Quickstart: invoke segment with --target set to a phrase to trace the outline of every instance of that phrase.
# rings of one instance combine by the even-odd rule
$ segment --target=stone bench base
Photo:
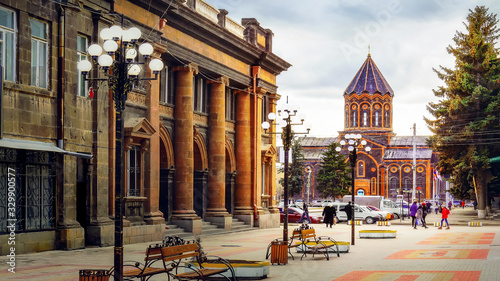
[[[388,221],[378,221],[377,224],[379,226],[389,226],[392,224]]]
[[[355,225],[362,225],[363,223],[363,221],[361,220],[355,220],[354,223],[355,221]],[[350,219],[348,222],[348,225],[352,225],[352,221]]]
[[[350,242],[341,241],[337,241],[338,248],[340,253],[348,253],[350,249]],[[303,245],[299,245],[301,246],[296,247],[296,252],[299,253],[303,253],[305,248]],[[335,253],[336,251],[337,250],[333,247],[329,248],[328,247],[328,252],[331,253]],[[329,245],[333,244],[333,242],[326,240],[321,242],[326,243],[324,244]],[[307,253],[311,253],[314,251],[308,250]],[[313,245],[313,243],[309,243],[312,245]],[[300,244],[300,241],[299,243],[296,244]]]
[[[376,239],[385,238],[396,238],[397,232],[396,230],[360,230],[359,233],[359,237],[362,238],[372,238]]]
[[[235,277],[238,279],[261,279],[266,278],[269,273],[270,269],[270,262],[268,261],[232,260],[228,260],[231,265],[232,265],[235,272]],[[224,264],[205,263],[201,263],[204,268],[215,269],[225,268]],[[197,269],[197,264],[198,263],[194,262],[189,264]],[[227,276],[231,276],[229,272],[226,272],[221,275]]]

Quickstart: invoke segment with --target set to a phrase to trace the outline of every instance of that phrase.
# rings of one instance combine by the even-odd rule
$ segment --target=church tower
[[[382,74],[369,54],[367,58],[346,89],[344,93],[345,104],[344,127],[344,132],[340,132],[341,134],[346,133],[359,133],[363,135],[382,136],[388,137],[393,135],[392,116],[392,103],[394,92]]]

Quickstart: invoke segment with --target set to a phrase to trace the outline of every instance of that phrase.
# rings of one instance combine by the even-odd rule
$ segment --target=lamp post
[[[408,213],[407,211],[408,215],[408,219],[409,217],[409,213],[410,201],[411,203],[410,198],[411,193],[412,195],[412,189],[405,189],[404,188],[403,193],[406,193],[408,196]]]
[[[92,81],[97,84],[101,82],[107,82],[112,91],[116,109],[115,172],[115,235],[114,258],[114,274],[115,280],[123,280],[123,223],[124,207],[123,203],[124,193],[124,181],[122,173],[124,169],[124,145],[124,120],[123,115],[128,94],[131,90],[134,82],[146,80],[156,80],[160,72],[163,68],[163,62],[158,59],[152,59],[149,63],[149,67],[154,74],[154,78],[138,78],[144,64],[136,61],[138,51],[143,57],[146,62],[154,50],[152,45],[148,43],[143,43],[139,47],[137,43],[141,36],[141,31],[137,28],[133,27],[127,30],[115,25],[109,28],[101,29],[100,36],[104,41],[103,45],[94,44],[88,47],[88,53],[93,61],[83,60],[78,63],[78,68],[85,80]],[[97,64],[99,68],[103,71],[106,78],[87,78],[86,76],[91,69],[93,64]]]
[[[365,145],[367,144],[366,140],[362,140],[362,134],[345,134],[345,140],[341,140],[340,143],[341,146],[348,144],[348,151],[350,152],[349,159],[352,169],[352,197],[351,201],[352,203],[351,226],[351,245],[355,245],[355,214],[354,210],[355,198],[355,172],[357,157],[357,149],[359,145],[364,146],[365,151],[371,151],[371,147]],[[335,148],[338,153],[343,149],[339,146]]]
[[[310,194],[311,178],[311,174],[312,170],[310,166],[309,165],[306,169],[307,177],[307,202],[308,206],[310,202]]]
[[[417,191],[416,191],[418,195],[418,199],[419,203],[421,202],[421,198],[420,197],[422,193],[421,187],[419,187],[421,186],[417,187]]]
[[[271,134],[280,135],[282,140],[284,151],[284,211],[283,209],[284,217],[283,242],[288,243],[288,172],[289,152],[291,145],[291,143],[295,135],[300,134],[308,134],[310,130],[311,125],[306,125],[307,132],[294,132],[291,126],[300,125],[304,125],[304,117],[297,116],[297,114],[298,108],[291,106],[287,103],[282,110],[278,110],[277,114],[272,112],[268,114],[269,123],[268,121],[262,122],[262,127],[267,134]],[[276,125],[282,128],[281,132],[276,132],[274,131],[267,133],[268,129]],[[295,120],[295,115],[300,120]]]

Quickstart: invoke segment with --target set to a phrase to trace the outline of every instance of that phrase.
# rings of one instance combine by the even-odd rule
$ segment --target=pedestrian
[[[309,216],[308,207],[306,202],[304,202],[303,205],[303,212],[301,217],[299,221],[299,223],[302,223],[303,219],[306,218],[307,218],[307,223],[310,223],[311,221]]]
[[[441,213],[442,213],[443,206],[443,202],[440,203],[442,204],[440,204],[438,209],[440,214]]]
[[[475,201],[473,202],[474,210],[478,209],[477,208],[477,201]]]
[[[443,225],[443,222],[446,222],[447,226],[446,230],[450,229],[449,224],[447,219],[449,214],[450,214],[450,212],[446,206],[444,206],[442,210],[442,218],[440,226],[438,229],[442,229]]]
[[[425,219],[424,220],[425,213],[424,208],[425,204],[421,204],[423,205],[418,206],[416,214],[416,219],[418,223],[419,221],[421,225],[427,229],[428,227],[426,226]],[[416,225],[418,224],[417,222],[414,228],[416,229]]]
[[[410,215],[412,218],[412,228],[413,226],[415,230],[416,228],[416,215],[418,207],[417,205],[417,201],[415,199],[414,201],[410,208]]]
[[[426,225],[426,217],[429,211],[429,210],[426,203],[422,203],[422,219],[421,217],[423,225],[427,228]]]
[[[448,209],[451,210],[452,206],[452,201],[449,201],[448,204]]]
[[[439,203],[437,202],[436,201],[434,206],[435,210],[435,212],[437,215],[440,208]]]
[[[336,211],[335,207],[331,204],[324,206],[323,214],[322,214],[324,217],[324,222],[326,225],[326,227],[330,226],[331,229],[332,227],[332,225],[336,223],[335,221]]]
[[[462,200],[461,203],[462,208],[464,209],[465,205],[465,201]]]
[[[352,219],[352,213],[353,209],[351,203],[351,201],[349,201],[347,205],[346,205],[344,209],[346,213],[348,222],[347,222],[349,225],[349,221],[353,220]]]

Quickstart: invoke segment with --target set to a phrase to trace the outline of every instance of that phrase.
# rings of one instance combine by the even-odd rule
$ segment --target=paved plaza
[[[432,223],[440,220],[440,215],[430,214],[427,218],[429,229],[419,228],[415,230],[410,226],[408,221],[393,220],[391,226],[364,225],[356,226],[356,236],[355,245],[350,247],[350,252],[331,256],[328,262],[323,255],[308,256],[301,260],[295,255],[295,260],[289,259],[288,265],[272,265],[267,280],[408,280],[500,280],[500,220],[482,220],[483,227],[467,227],[467,221],[477,221],[471,208],[453,210],[449,220],[451,224],[451,230],[439,230]],[[8,273],[6,263],[2,261],[0,275],[0,280],[78,280],[78,270],[87,268],[108,269],[113,265],[113,247],[107,247],[67,251],[52,251],[16,256],[16,273]],[[275,228],[201,237],[203,249],[207,254],[220,256],[230,259],[264,260],[268,244],[272,239],[282,237],[283,228]],[[323,224],[313,225],[319,235],[328,235],[339,241],[351,241],[351,227],[345,224],[340,224],[328,229]],[[375,230],[397,230],[397,237],[393,239],[359,239],[357,230]],[[143,261],[145,250],[149,243],[125,245],[125,261]],[[168,280],[163,276],[158,276],[150,280]],[[298,224],[290,224],[290,233]]]

